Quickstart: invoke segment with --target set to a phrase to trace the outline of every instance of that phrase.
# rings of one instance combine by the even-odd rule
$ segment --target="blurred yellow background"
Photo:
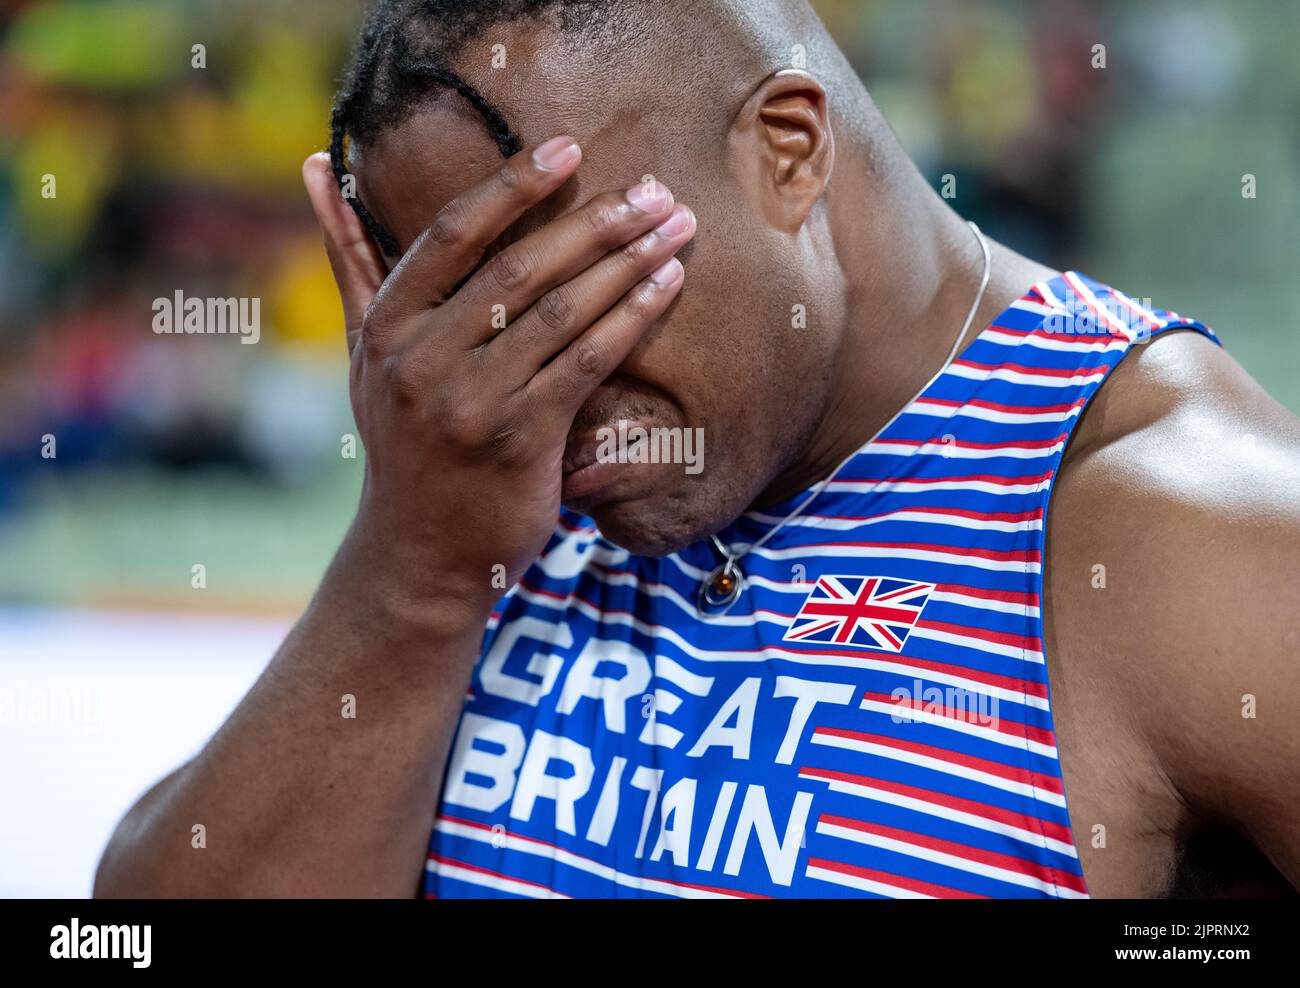
[[[339,309],[299,178],[301,160],[325,144],[330,100],[361,13],[352,0],[51,0],[3,4],[0,64],[0,603],[216,609],[287,614],[301,608],[352,514],[362,462],[341,456],[342,437],[351,432]],[[1231,351],[1280,401],[1300,410],[1300,293],[1294,272],[1300,216],[1300,4],[1290,0],[1083,3],[1075,0],[817,0],[816,5],[923,170],[937,185],[947,172],[959,177],[957,209],[998,238],[1055,266],[1075,268],[1213,325]],[[167,337],[151,332],[151,301],[180,289],[188,295],[260,297],[263,337],[255,347],[228,337]],[[1244,175],[1255,176],[1257,197],[1242,198]],[[1096,44],[1106,45],[1106,69],[1092,67]],[[46,436],[55,436],[57,456],[42,456]],[[194,565],[205,567],[205,587],[195,587]]]

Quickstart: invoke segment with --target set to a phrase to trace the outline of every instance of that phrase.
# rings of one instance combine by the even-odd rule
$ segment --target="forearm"
[[[442,768],[480,642],[486,610],[458,599],[423,606],[362,560],[354,538],[340,553],[313,602],[252,689],[199,756],[143,798],[120,824],[100,864],[95,891],[99,896],[410,896],[415,892],[440,786]]]

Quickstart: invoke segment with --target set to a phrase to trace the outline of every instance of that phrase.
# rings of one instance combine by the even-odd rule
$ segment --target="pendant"
[[[727,613],[739,598],[743,585],[743,574],[735,559],[728,558],[714,569],[701,585],[697,598],[697,608],[702,615],[719,616]]]

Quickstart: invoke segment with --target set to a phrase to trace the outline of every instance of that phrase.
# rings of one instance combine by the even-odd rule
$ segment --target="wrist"
[[[368,617],[385,623],[392,632],[403,627],[424,637],[453,638],[468,635],[479,636],[500,594],[486,578],[476,580],[410,544],[393,544],[392,539],[382,539],[359,517],[346,535],[321,586],[318,596],[335,600],[345,600],[350,608],[360,607]]]

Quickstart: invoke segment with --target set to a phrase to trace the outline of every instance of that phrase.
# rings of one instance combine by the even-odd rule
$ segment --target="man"
[[[1300,879],[1300,730],[1296,729],[1300,425],[1261,391],[1198,323],[989,243],[929,190],[804,0],[620,3],[383,2],[370,20],[336,115],[335,155],[310,158],[304,172],[345,306],[355,416],[368,453],[360,510],[311,605],[239,708],[197,757],[146,794],[118,828],[96,878],[99,895],[461,895],[1139,896],[1286,891]],[[796,44],[807,52],[807,70],[788,69]]]

